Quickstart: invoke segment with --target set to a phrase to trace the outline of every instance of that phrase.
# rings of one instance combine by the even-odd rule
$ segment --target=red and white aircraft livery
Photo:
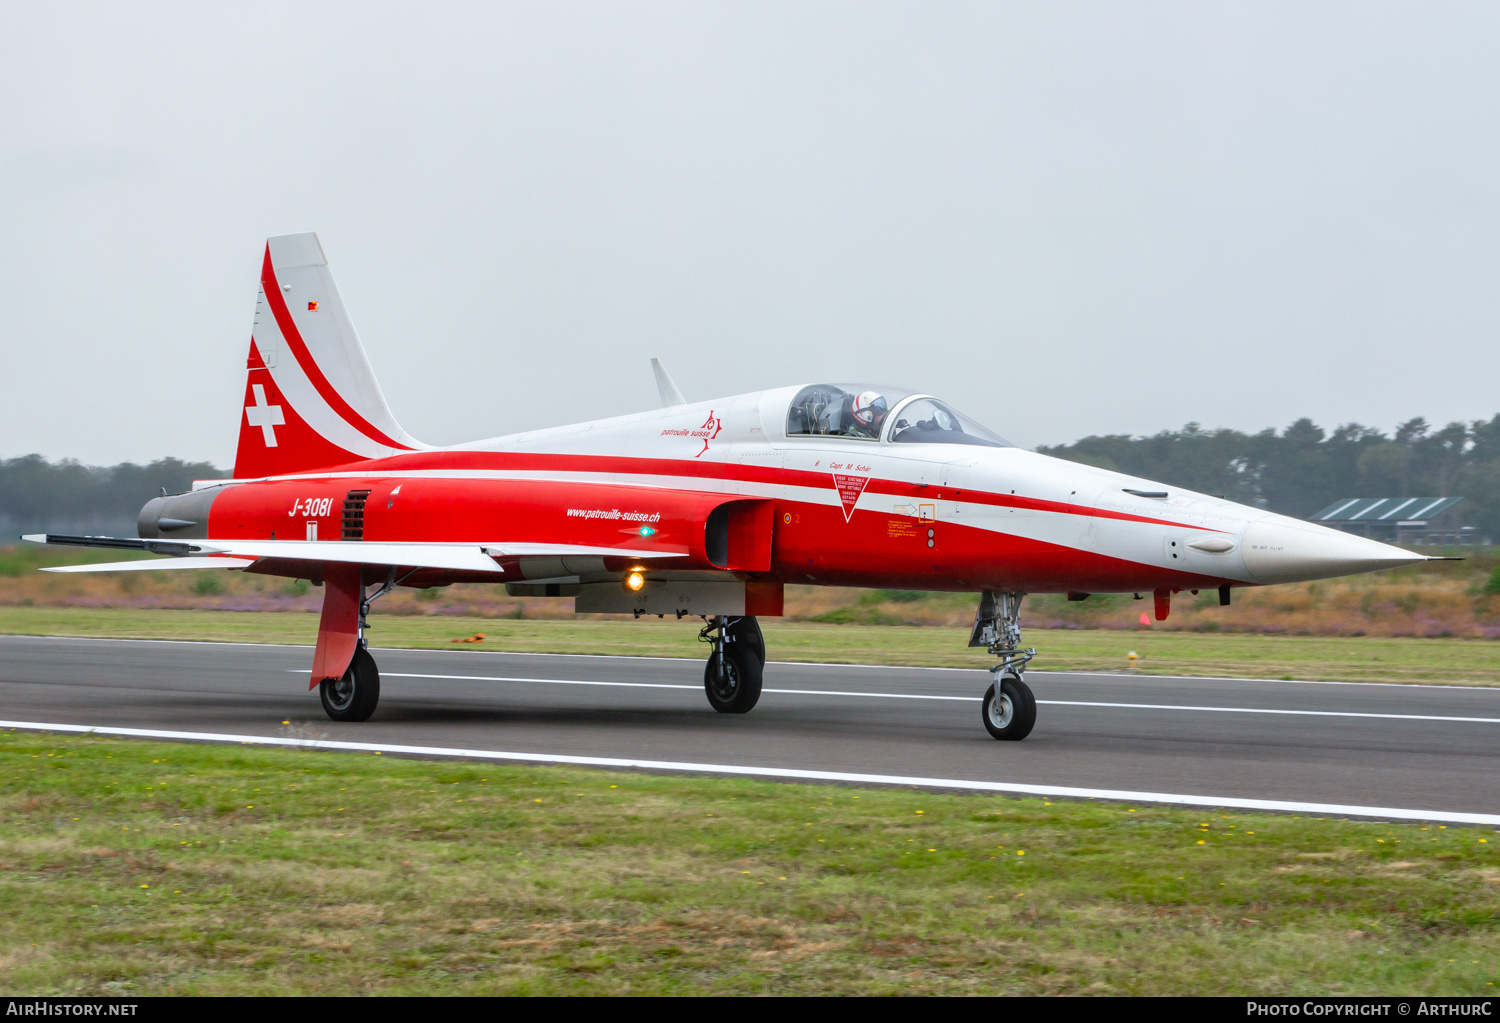
[[[1153,594],[1156,619],[1167,618],[1172,593],[1210,588],[1228,605],[1232,588],[1360,573],[1424,560],[1408,551],[1266,511],[1016,448],[932,395],[856,382],[800,385],[687,403],[659,363],[652,360],[663,408],[637,414],[442,448],[425,445],[401,429],[379,387],[314,233],[268,240],[249,351],[234,479],[197,482],[190,493],[154,498],[141,510],[138,539],[33,535],[31,541],[148,550],[171,558],[52,570],[230,569],[310,580],[326,593],[310,680],[333,720],[365,721],[376,708],[380,679],[364,638],[369,604],[396,586],[430,587],[459,582],[504,582],[512,595],[574,596],[576,611],[703,617],[711,651],[704,674],[708,701],[721,713],[747,713],[759,698],[766,650],[756,617],[781,615],[786,582],[981,593],[970,645],[987,647],[998,658],[981,708],[984,725],[996,739],[1022,739],[1034,726],[1035,702],[1022,673],[1035,651],[1020,649],[1019,607],[1028,592]]]

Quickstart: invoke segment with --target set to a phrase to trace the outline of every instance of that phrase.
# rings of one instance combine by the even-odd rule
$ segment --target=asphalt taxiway
[[[719,715],[708,706],[702,688],[702,662],[672,659],[373,649],[382,675],[382,701],[373,719],[360,725],[330,722],[307,685],[308,647],[76,639],[0,636],[0,716],[6,727],[58,725],[297,743],[322,740],[367,748],[488,753],[509,759],[576,760],[789,777],[876,780],[975,788],[1246,806],[1279,801],[1288,809],[1367,808],[1372,816],[1446,815],[1476,823],[1500,823],[1500,690],[1462,687],[1236,680],[1031,671],[1027,677],[1039,701],[1037,728],[1025,742],[995,742],[981,727],[980,698],[989,677],[981,671],[770,662],[760,703],[749,715]]]

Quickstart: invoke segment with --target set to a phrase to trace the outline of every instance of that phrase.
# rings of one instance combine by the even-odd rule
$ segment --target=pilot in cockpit
[[[874,438],[879,438],[885,416],[889,410],[884,395],[870,389],[857,394],[853,401],[851,411],[852,426],[851,434]]]

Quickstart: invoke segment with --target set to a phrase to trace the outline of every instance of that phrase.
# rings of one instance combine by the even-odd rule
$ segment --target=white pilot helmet
[[[869,427],[875,424],[885,413],[888,409],[886,401],[881,393],[873,390],[869,390],[858,393],[854,400],[852,415],[856,422],[865,427]]]

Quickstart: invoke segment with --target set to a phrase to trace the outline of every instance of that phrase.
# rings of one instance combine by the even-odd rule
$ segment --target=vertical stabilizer
[[[266,247],[252,333],[234,476],[241,479],[291,473],[427,448],[404,431],[392,415],[342,301],[315,233],[272,237]]]

